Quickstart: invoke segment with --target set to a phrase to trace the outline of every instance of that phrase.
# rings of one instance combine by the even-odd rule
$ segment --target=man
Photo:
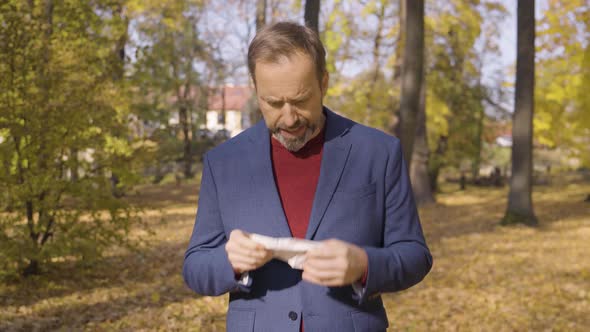
[[[227,331],[384,331],[389,324],[379,293],[403,290],[421,281],[431,268],[432,258],[424,240],[399,141],[377,130],[365,127],[334,113],[321,105],[328,87],[324,48],[317,35],[310,29],[294,23],[282,22],[261,29],[249,46],[248,63],[264,120],[206,154],[203,163],[203,173],[196,221],[184,262],[183,275],[188,286],[200,295],[230,294],[227,322]],[[296,237],[320,242],[306,253],[302,272],[272,257],[272,252],[249,237],[251,233],[275,237]]]

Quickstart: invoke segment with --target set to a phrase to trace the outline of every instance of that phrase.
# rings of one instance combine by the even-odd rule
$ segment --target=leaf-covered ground
[[[404,292],[384,296],[392,331],[587,331],[590,324],[590,203],[583,200],[590,192],[590,183],[535,187],[534,201],[536,213],[540,220],[540,227],[533,229],[525,227],[501,227],[497,225],[504,212],[507,189],[469,189],[461,193],[449,184],[439,196],[437,205],[421,209],[421,216],[428,241],[435,260],[433,269],[422,283]],[[84,265],[67,262],[57,263],[43,275],[0,286],[0,331],[94,330],[103,331],[224,331],[227,297],[198,297],[185,287],[181,275],[183,254],[192,228],[196,206],[198,185],[192,183],[179,186],[173,184],[140,188],[138,196],[131,198],[147,207],[145,216],[155,232],[152,236],[139,229],[135,230],[135,235],[149,236],[146,247],[136,252],[114,250],[101,262]]]

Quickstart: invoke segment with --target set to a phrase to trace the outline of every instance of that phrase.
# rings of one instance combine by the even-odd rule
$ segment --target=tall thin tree
[[[249,99],[247,105],[247,113],[249,116],[250,124],[253,125],[260,121],[262,119],[262,115],[260,111],[256,96],[252,95]],[[266,9],[267,7],[266,0],[257,0],[256,5],[256,31],[258,31],[264,27],[266,23]]]
[[[512,171],[510,181],[510,189],[506,214],[502,220],[502,224],[508,224],[521,223],[533,226],[539,224],[534,213],[532,203],[532,174],[533,162],[532,153],[533,148],[532,144],[534,103],[534,81],[535,67],[534,63],[535,53],[534,43],[535,39],[535,0],[519,0],[517,7],[517,53],[516,76],[515,105],[512,134],[513,139],[512,152]]]
[[[386,0],[381,0],[378,6],[376,2],[375,14],[377,21],[377,27],[374,39],[373,40],[373,49],[372,53],[373,59],[373,65],[371,79],[367,84],[368,86],[366,95],[367,103],[366,107],[365,124],[370,126],[374,114],[373,110],[374,106],[373,103],[375,98],[372,98],[375,87],[381,73],[381,68],[380,61],[382,42],[382,32],[386,16],[385,14],[385,10],[388,3]]]
[[[426,81],[423,80],[420,92],[420,100],[418,112],[416,120],[416,128],[415,139],[410,170],[410,177],[415,200],[418,205],[424,205],[436,202],[435,201],[428,172],[429,156],[430,155],[427,138],[426,107]]]
[[[311,28],[317,33],[319,33],[319,20],[320,4],[320,0],[306,0],[305,6],[304,19],[306,25]]]
[[[266,23],[266,0],[257,0],[256,5],[256,29],[257,31],[261,29]]]
[[[393,89],[396,90],[401,87],[401,75],[403,64],[403,51],[405,43],[405,19],[406,15],[405,10],[405,0],[398,0],[399,4],[398,12],[399,26],[398,36],[395,48],[395,60],[393,74]],[[391,124],[389,132],[397,137],[401,137],[400,107],[398,102],[398,107],[393,111]]]
[[[420,89],[422,84],[423,76],[424,42],[424,0],[405,0],[404,7],[406,15],[405,20],[405,31],[406,35],[404,49],[402,71],[402,80],[400,110],[400,122],[401,129],[400,136],[404,157],[410,167],[416,127],[416,117],[418,112],[420,96]]]

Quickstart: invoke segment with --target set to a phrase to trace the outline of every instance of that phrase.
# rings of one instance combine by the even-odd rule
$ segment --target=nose
[[[294,107],[289,103],[285,103],[283,107],[282,113],[283,123],[286,128],[293,128],[298,122],[298,116]]]

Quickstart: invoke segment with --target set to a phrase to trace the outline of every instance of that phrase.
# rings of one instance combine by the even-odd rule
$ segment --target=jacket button
[[[292,311],[290,311],[288,315],[291,320],[293,321],[297,320],[298,316],[296,312]]]

